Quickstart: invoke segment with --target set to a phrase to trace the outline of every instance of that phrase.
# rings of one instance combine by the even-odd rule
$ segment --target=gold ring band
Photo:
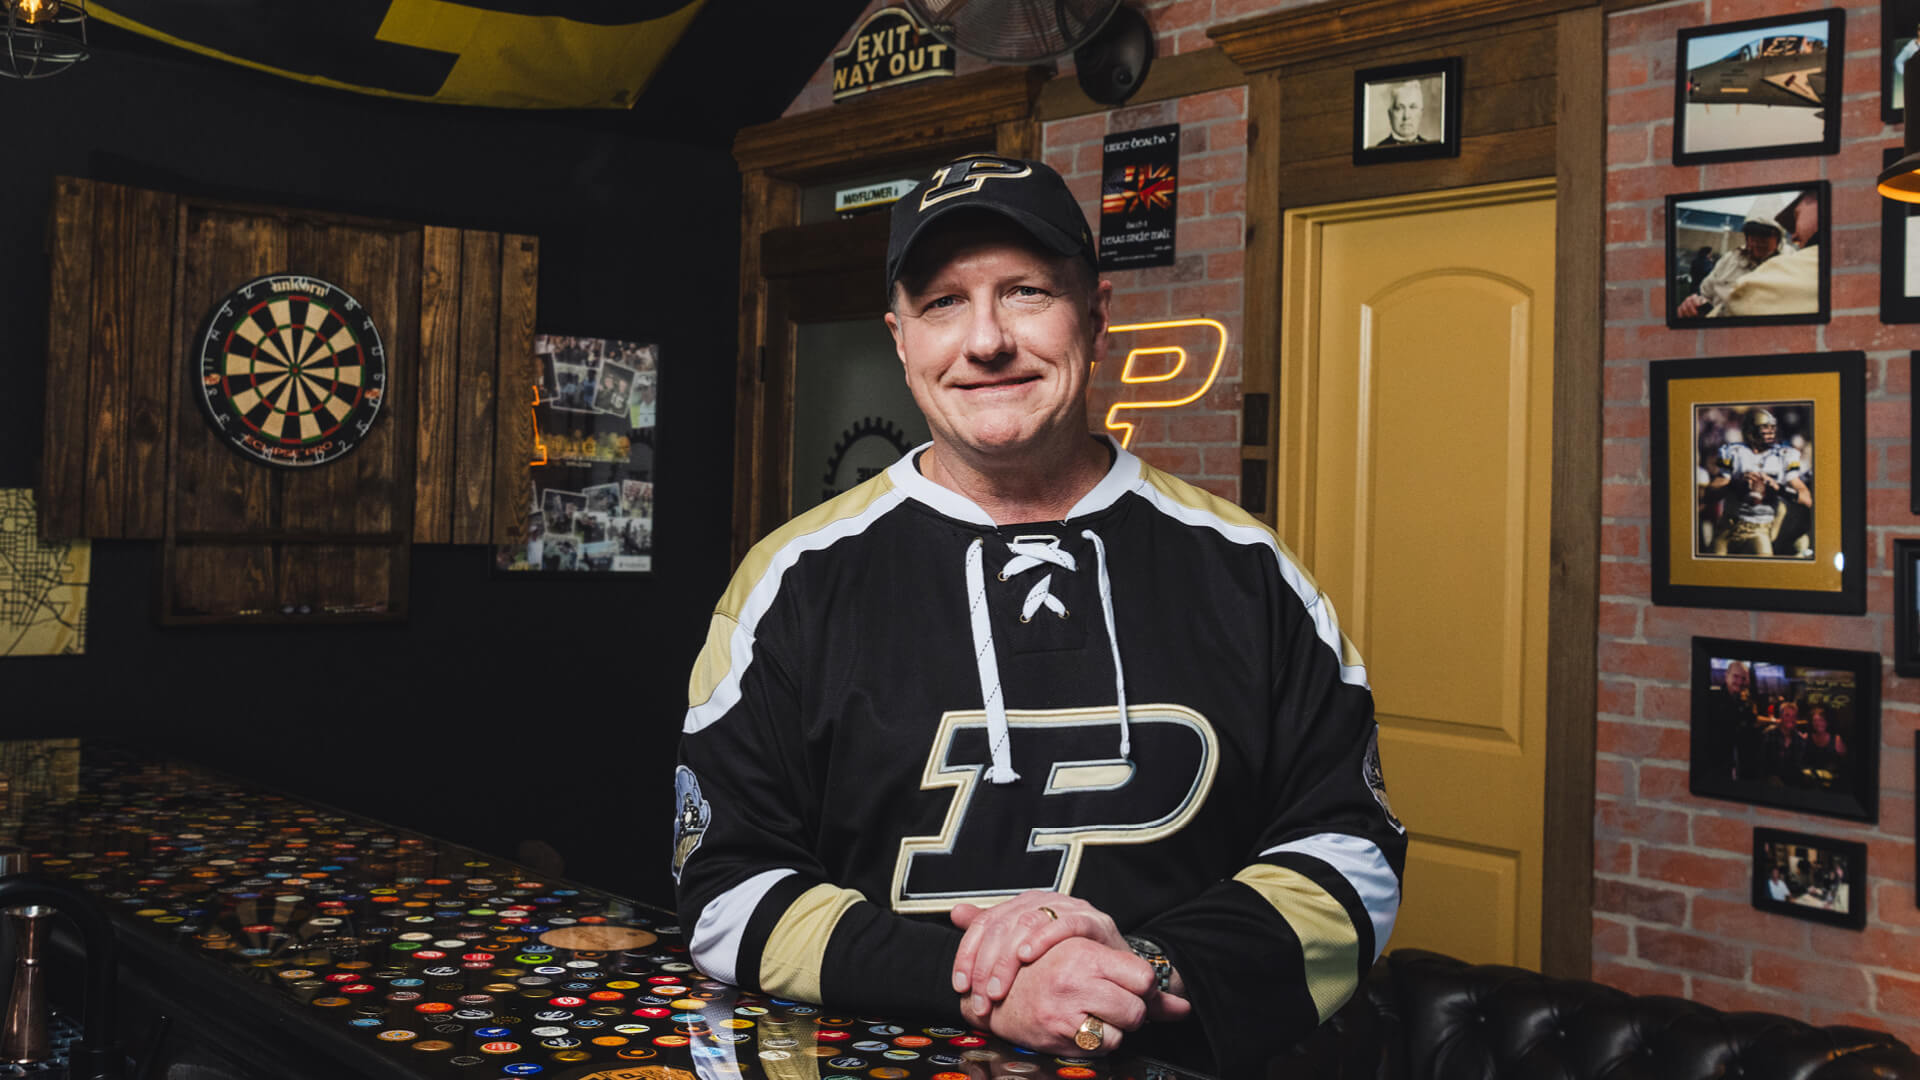
[[[1038,910],[1047,914],[1051,920],[1057,921],[1059,918],[1058,914],[1051,908],[1043,905],[1038,907]]]
[[[1091,1052],[1100,1049],[1104,1041],[1105,1023],[1101,1018],[1089,1013],[1075,1033],[1074,1040],[1076,1046],[1082,1050]]]

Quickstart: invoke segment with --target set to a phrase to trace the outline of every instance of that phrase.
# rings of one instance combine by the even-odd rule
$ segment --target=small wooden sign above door
[[[884,7],[865,19],[846,47],[833,55],[833,99],[837,101],[881,88],[956,74],[956,56],[952,47],[937,39],[903,7]]]

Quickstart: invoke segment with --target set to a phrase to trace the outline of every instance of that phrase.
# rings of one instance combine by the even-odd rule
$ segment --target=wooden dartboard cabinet
[[[536,372],[532,350],[538,247],[535,237],[417,225],[281,208],[237,205],[63,177],[57,181],[51,225],[47,411],[39,501],[44,536],[161,540],[158,615],[163,624],[360,621],[400,619],[406,612],[408,554],[411,543],[508,543],[519,534],[526,510]],[[236,287],[275,272],[308,275],[333,283],[356,299],[378,327],[386,368],[383,410],[355,450],[327,464],[285,469],[248,459],[224,443],[199,412],[193,343],[209,313]]]

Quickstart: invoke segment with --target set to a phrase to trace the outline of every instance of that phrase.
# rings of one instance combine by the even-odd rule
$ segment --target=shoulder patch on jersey
[[[1370,737],[1363,763],[1363,773],[1364,779],[1390,825],[1403,835],[1406,831],[1404,826],[1392,811],[1384,780],[1384,774],[1378,748],[1379,729],[1377,723]]]
[[[711,821],[711,806],[702,795],[698,779],[689,767],[680,764],[675,773],[675,791],[677,810],[675,828],[675,839],[672,872],[677,884],[687,860],[700,844]]]

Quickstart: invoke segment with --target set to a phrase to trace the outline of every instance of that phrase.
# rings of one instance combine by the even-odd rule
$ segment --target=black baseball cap
[[[1084,213],[1058,173],[1043,162],[972,153],[944,164],[892,206],[890,239],[886,265],[886,285],[889,299],[911,246],[933,223],[950,214],[965,210],[985,210],[1000,214],[1022,227],[1048,249],[1062,255],[1078,255],[1098,270],[1096,245]]]

